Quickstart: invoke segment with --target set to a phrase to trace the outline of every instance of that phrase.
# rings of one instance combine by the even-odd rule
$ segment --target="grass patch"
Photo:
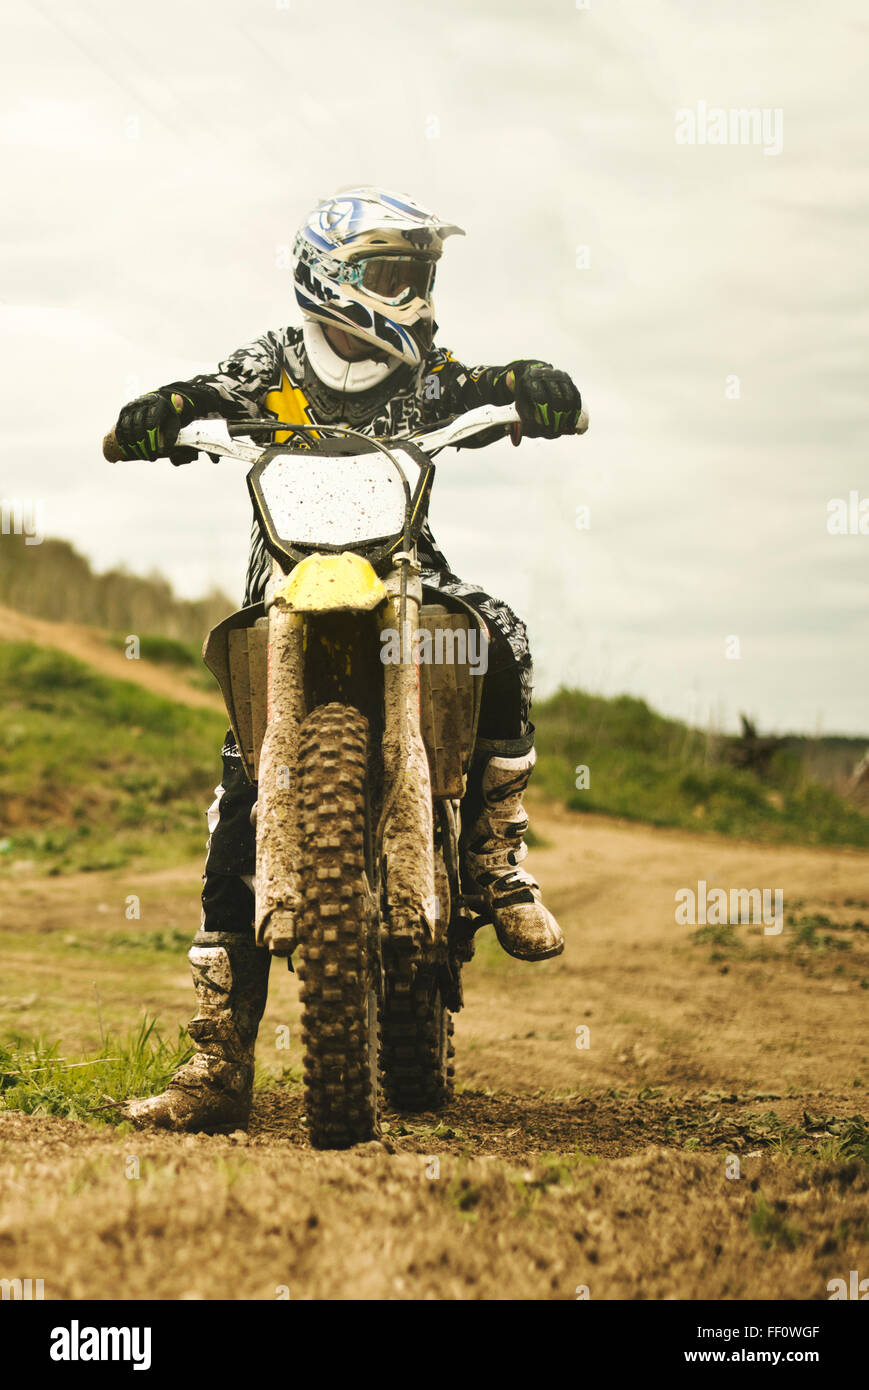
[[[140,658],[181,670],[194,670],[202,666],[201,643],[183,641],[162,635],[143,635],[138,637]],[[123,650],[127,643],[127,635],[115,634],[110,640],[112,644]]]
[[[711,831],[766,841],[869,847],[869,816],[840,798],[834,791],[809,776],[799,744],[777,751],[765,776],[721,762],[720,739],[654,712],[643,700],[627,696],[605,699],[573,690],[562,690],[534,706],[539,760],[534,783],[574,810],[612,815],[659,825]],[[588,789],[576,790],[576,768],[588,766],[590,778]]]
[[[577,1150],[572,1153],[549,1152],[540,1154],[535,1161],[535,1169],[521,1180],[526,1188],[543,1192],[552,1187],[560,1187],[566,1190],[573,1190],[600,1161],[598,1156]]]
[[[709,961],[715,962],[743,955],[745,951],[745,944],[737,935],[734,927],[727,925],[704,925],[691,933],[690,941],[692,946],[710,947]]]
[[[689,1101],[662,1100],[665,1110],[663,1139],[665,1143],[689,1152],[729,1146],[734,1153],[756,1149],[765,1149],[792,1158],[804,1158],[811,1163],[869,1163],[869,1126],[862,1115],[839,1116],[803,1113],[802,1120],[785,1120],[773,1109],[763,1111],[745,1108],[746,1103],[781,1098],[770,1093],[728,1093],[710,1092]]]
[[[156,1032],[156,1020],[144,1018],[138,1030],[121,1040],[107,1035],[100,1051],[91,1057],[71,1058],[59,1055],[60,1043],[14,1035],[6,1044],[0,1044],[0,1110],[20,1110],[28,1114],[58,1116],[96,1123],[119,1124],[122,1117],[107,1103],[121,1101],[130,1096],[161,1093],[173,1072],[192,1056],[193,1049],[184,1030],[179,1030],[176,1042],[167,1042]]]
[[[749,1219],[749,1226],[751,1231],[766,1249],[776,1246],[791,1251],[795,1250],[803,1239],[803,1235],[797,1227],[785,1219],[786,1202],[780,1201],[770,1204],[763,1196],[759,1195]]]
[[[227,722],[223,712],[195,709],[154,695],[133,683],[108,679],[70,656],[28,643],[0,643],[0,700],[5,714],[0,736],[0,875],[22,862],[52,873],[164,864],[201,853],[206,835],[203,811],[219,773],[219,752]],[[742,835],[755,840],[869,846],[869,817],[808,776],[800,752],[788,747],[775,754],[766,777],[718,762],[714,738],[658,714],[642,701],[625,696],[610,700],[565,690],[535,706],[540,760],[534,785],[578,811],[594,811],[650,823]],[[210,683],[212,678],[201,668],[197,643],[148,635],[140,637],[141,656]],[[581,763],[590,767],[590,788],[577,792],[574,771]],[[531,833],[528,843],[542,849],[546,842]]]
[[[276,1090],[284,1092],[289,1088],[298,1088],[302,1086],[304,1081],[304,1075],[301,1063],[289,1063],[282,1066],[279,1072],[271,1072],[257,1060],[255,1068],[254,1087],[258,1090]]]
[[[201,641],[186,641],[162,635],[146,634],[138,637],[140,658],[168,668],[183,676],[196,687],[214,692],[218,689],[215,679],[203,664]],[[115,633],[109,640],[110,644],[123,652],[127,645],[127,636]]]
[[[131,683],[105,678],[74,658],[27,643],[0,643],[0,701],[5,713],[0,738],[0,875],[17,862],[30,861],[52,873],[118,868],[135,861],[164,863],[201,853],[206,837],[204,808],[219,773],[219,753],[226,725],[225,716],[165,700]]]
[[[842,924],[835,923],[823,914],[811,914],[787,921],[788,936],[787,941],[788,949],[793,952],[804,951],[816,953],[825,951],[840,952],[852,949],[852,941],[841,934],[854,930],[866,930],[864,923]]]
[[[514,1215],[520,1219],[542,1214],[542,1204],[547,1195],[554,1191],[563,1194],[574,1194],[587,1182],[600,1159],[576,1149],[573,1153],[546,1152],[536,1157],[533,1169],[516,1176],[511,1181],[519,1200]]]
[[[864,1117],[858,1114],[846,1117],[831,1117],[811,1116],[807,1111],[804,1115],[805,1130],[822,1137],[813,1153],[813,1158],[818,1161],[840,1162],[854,1160],[869,1166],[869,1125]]]
[[[803,914],[786,913],[781,937],[765,937],[762,927],[755,925],[704,925],[691,932],[689,940],[692,946],[709,948],[708,960],[713,963],[730,960],[770,963],[784,958],[779,947],[783,945],[790,960],[801,967],[816,959],[820,963],[824,956],[836,957],[852,951],[855,945],[866,947],[860,935],[868,930],[865,922],[837,923],[823,914]],[[843,966],[837,965],[834,972],[840,973]]]
[[[460,1173],[450,1179],[446,1186],[445,1193],[446,1201],[455,1208],[460,1215],[471,1220],[477,1220],[478,1214],[475,1209],[481,1201],[484,1194],[482,1185],[474,1182],[467,1176]]]

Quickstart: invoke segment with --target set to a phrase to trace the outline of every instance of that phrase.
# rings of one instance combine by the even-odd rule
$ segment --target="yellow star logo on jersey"
[[[285,372],[282,371],[280,387],[271,389],[265,396],[265,407],[274,414],[276,418],[289,424],[313,424],[307,400],[301,388],[292,385]],[[289,437],[288,431],[277,431],[274,436],[275,443],[284,443]]]

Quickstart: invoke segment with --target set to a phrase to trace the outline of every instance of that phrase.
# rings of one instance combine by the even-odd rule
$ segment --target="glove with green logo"
[[[192,400],[176,391],[156,391],[137,398],[122,408],[115,429],[115,436],[127,459],[139,458],[149,460],[167,456],[176,464],[192,461],[198,453],[195,449],[172,449],[180,428],[191,419],[195,418],[196,411]]]
[[[566,372],[555,369],[550,364],[541,362],[524,362],[507,373],[506,384],[513,394],[521,423],[521,431],[528,437],[556,438],[560,435],[575,433],[582,406],[580,392]]]

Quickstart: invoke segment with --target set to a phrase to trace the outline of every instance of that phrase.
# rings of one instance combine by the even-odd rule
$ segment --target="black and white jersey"
[[[301,328],[289,327],[267,333],[233,352],[212,373],[199,375],[186,382],[173,382],[160,389],[182,391],[189,401],[190,417],[220,415],[226,418],[277,419],[292,424],[339,424],[377,437],[403,435],[416,429],[433,427],[481,404],[507,404],[513,399],[504,382],[508,367],[466,367],[444,348],[432,347],[418,369],[400,366],[377,385],[363,391],[340,393],[324,385],[315,374],[306,351]],[[245,605],[261,601],[272,563],[258,525],[254,518],[244,600]],[[426,523],[418,545],[424,581],[441,587],[446,579],[454,579]],[[468,442],[476,448],[504,435],[503,427],[497,427]],[[286,433],[275,432],[276,443],[286,439]]]

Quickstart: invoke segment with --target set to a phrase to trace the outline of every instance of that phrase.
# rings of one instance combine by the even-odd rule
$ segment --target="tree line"
[[[12,533],[0,536],[0,603],[40,618],[83,624],[109,630],[157,634],[185,641],[201,640],[206,631],[238,605],[216,588],[197,601],[176,597],[169,582],[157,572],[141,577],[121,567],[96,574],[87,559],[65,540],[47,538],[40,545],[25,545],[26,536]]]

